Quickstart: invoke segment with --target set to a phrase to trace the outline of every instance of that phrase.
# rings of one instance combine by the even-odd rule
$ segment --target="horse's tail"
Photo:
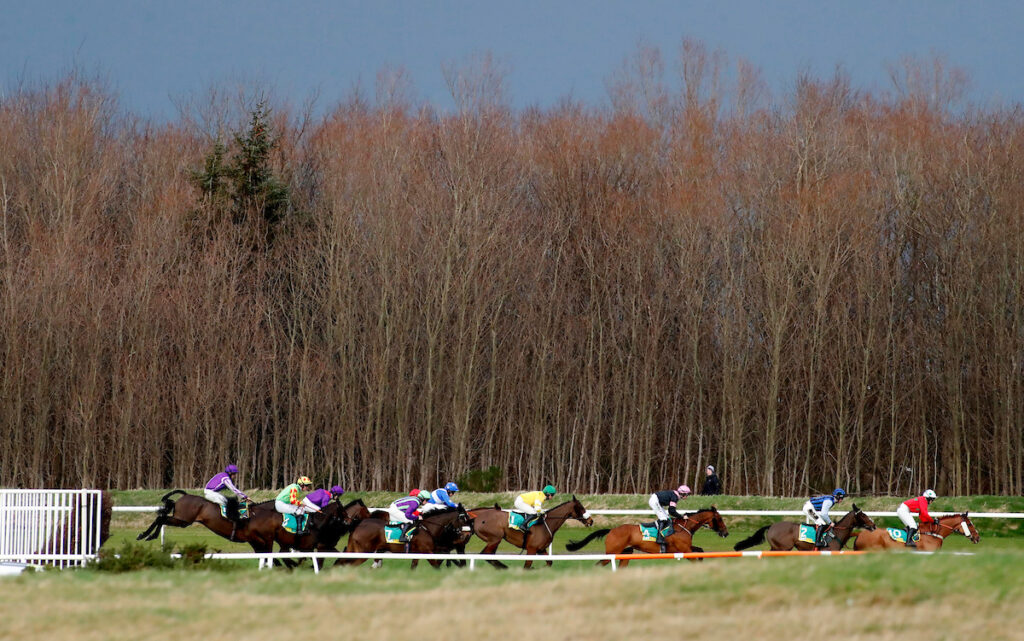
[[[571,541],[564,547],[569,551],[576,551],[584,547],[591,541],[598,538],[602,538],[608,534],[611,530],[609,529],[601,529],[593,532],[580,541]]]
[[[138,535],[137,540],[144,540],[148,541],[157,538],[161,527],[169,516],[173,513],[174,505],[174,501],[170,498],[177,494],[183,495],[188,494],[183,490],[178,489],[167,493],[160,499],[163,504],[157,509],[155,521],[145,531]]]
[[[737,543],[733,548],[737,551],[744,550],[764,542],[765,538],[765,533],[770,526],[764,526],[755,532],[752,536]]]

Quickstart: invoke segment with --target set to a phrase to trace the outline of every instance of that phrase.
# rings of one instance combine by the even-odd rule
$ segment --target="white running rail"
[[[95,557],[100,545],[102,514],[101,490],[0,489],[0,561],[38,565],[49,564],[59,567],[82,566]]]

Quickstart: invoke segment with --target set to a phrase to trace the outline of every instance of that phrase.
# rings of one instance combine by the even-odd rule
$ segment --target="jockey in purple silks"
[[[238,469],[234,464],[230,464],[225,467],[224,471],[213,476],[206,485],[204,489],[204,494],[205,498],[222,506],[227,505],[227,498],[223,495],[219,491],[226,488],[236,494],[241,501],[249,501],[248,497],[233,484],[233,477],[238,473]]]
[[[319,512],[328,505],[332,498],[339,497],[344,494],[344,489],[338,485],[334,485],[328,490],[321,488],[314,491],[306,495],[303,499],[301,504],[306,508],[308,512]]]
[[[409,530],[416,521],[418,517],[418,511],[422,505],[426,503],[430,498],[430,493],[422,489],[417,496],[404,496],[391,503],[387,509],[390,519],[390,525],[401,525],[402,531],[402,538],[404,540]]]

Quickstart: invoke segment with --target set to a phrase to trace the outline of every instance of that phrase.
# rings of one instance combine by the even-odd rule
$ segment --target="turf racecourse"
[[[0,639],[279,639],[283,637],[365,639],[400,636],[422,639],[494,639],[526,635],[542,639],[619,639],[635,634],[752,639],[828,634],[851,639],[933,638],[1024,639],[1024,540],[1017,522],[976,520],[983,541],[974,547],[961,537],[952,538],[944,551],[972,551],[976,556],[883,554],[821,559],[720,559],[698,563],[667,561],[635,565],[616,574],[588,563],[563,563],[533,572],[453,569],[409,571],[407,562],[391,561],[382,568],[333,568],[317,576],[307,569],[256,572],[255,562],[231,563],[226,570],[146,570],[119,575],[95,571],[49,572],[0,580]],[[772,518],[726,519],[732,535],[726,540],[702,530],[695,542],[708,550],[727,549]],[[972,497],[936,501],[936,510],[971,509],[1022,511],[1021,499]],[[798,508],[796,500],[715,497],[720,509]],[[168,529],[169,542],[206,542],[212,550],[244,550],[193,527],[184,530]],[[148,525],[149,514],[115,517],[115,548]],[[642,508],[643,497],[580,497],[589,508]],[[153,493],[118,494],[116,504],[154,504]],[[558,533],[555,552],[564,553],[564,543],[587,532],[571,526]],[[857,499],[864,509],[892,509],[893,499]],[[506,497],[464,497],[471,506],[511,502]],[[704,507],[712,502],[695,496],[686,507]],[[371,505],[382,505],[382,495],[365,497]],[[412,624],[395,624],[396,613]],[[604,551],[598,542],[584,551]],[[472,552],[483,546],[474,540]]]

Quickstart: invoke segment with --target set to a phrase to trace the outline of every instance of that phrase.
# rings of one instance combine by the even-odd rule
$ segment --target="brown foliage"
[[[823,81],[801,76],[782,106],[762,108],[756,74],[742,65],[735,110],[722,111],[721,57],[690,41],[683,46],[679,96],[662,79],[661,53],[647,49],[615,79],[613,109],[604,112],[568,102],[547,110],[511,111],[502,101],[500,70],[487,58],[474,70],[445,69],[460,109],[452,115],[414,106],[398,75],[388,76],[375,106],[354,98],[317,123],[294,124],[287,110],[277,112],[279,174],[290,179],[294,212],[272,246],[252,251],[233,222],[205,207],[187,177],[207,153],[208,136],[187,120],[156,129],[120,116],[108,93],[81,78],[0,98],[0,205],[3,214],[0,296],[0,482],[30,486],[194,486],[231,459],[243,468],[243,485],[276,486],[301,473],[364,490],[428,485],[495,464],[511,489],[553,482],[572,491],[642,492],[698,478],[705,464],[715,462],[729,491],[798,494],[839,484],[867,492],[1020,493],[1024,488],[1024,295],[1023,120],[1018,110],[950,112],[941,100],[921,98],[926,77],[903,68],[901,93],[890,98],[857,93],[841,73]],[[961,78],[932,79],[952,101]]]

